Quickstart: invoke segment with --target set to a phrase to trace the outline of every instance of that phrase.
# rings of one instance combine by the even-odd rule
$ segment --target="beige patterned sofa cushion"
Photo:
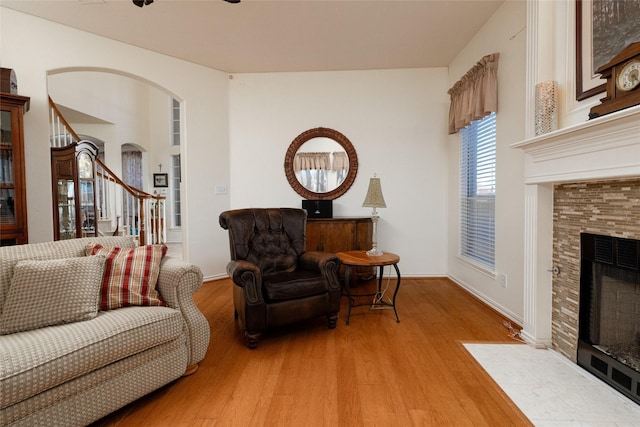
[[[83,257],[40,261],[28,260],[20,261],[15,265],[10,287],[0,317],[0,334],[9,334],[43,327],[92,319],[97,315],[100,290],[106,258],[102,256]]]
[[[7,335],[0,336],[0,398],[0,410],[72,379],[79,377],[111,363],[174,340],[181,340],[184,344],[183,321],[180,311],[166,307],[128,307],[99,313],[97,317],[91,320],[55,326]]]
[[[8,425],[12,427],[32,427],[37,426],[56,427],[85,426],[100,418],[181,376],[184,372],[187,358],[186,349],[180,340],[174,340],[120,360],[56,386],[27,399],[3,409],[0,413],[0,425]]]

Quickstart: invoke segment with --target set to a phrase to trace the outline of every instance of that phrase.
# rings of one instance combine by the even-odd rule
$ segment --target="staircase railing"
[[[166,242],[165,215],[165,201],[166,197],[148,193],[142,190],[131,186],[122,181],[100,158],[96,158],[96,197],[98,224],[97,230],[99,235],[111,234],[132,236],[137,239],[139,245],[161,243]],[[72,143],[81,141],[81,139],[68,123],[49,96],[50,114],[50,138],[52,147],[63,147]]]

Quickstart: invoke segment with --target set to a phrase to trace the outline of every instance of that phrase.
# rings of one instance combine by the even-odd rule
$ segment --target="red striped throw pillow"
[[[167,250],[167,245],[149,245],[132,248],[104,247],[99,244],[91,243],[87,245],[85,253],[89,255],[106,255],[106,260],[101,292],[101,310],[107,310],[130,306],[167,306],[156,288],[160,267],[160,263]]]

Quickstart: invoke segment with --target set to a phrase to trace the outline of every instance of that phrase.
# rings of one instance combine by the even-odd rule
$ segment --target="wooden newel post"
[[[139,203],[139,217],[140,215],[139,222],[139,246],[141,246],[145,245],[146,241],[145,230],[145,221],[144,202],[145,198],[140,198],[138,199]]]

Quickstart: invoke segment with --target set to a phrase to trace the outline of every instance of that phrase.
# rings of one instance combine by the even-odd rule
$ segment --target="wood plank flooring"
[[[400,323],[396,323],[392,309],[353,308],[350,325],[345,325],[347,308],[345,297],[337,328],[329,331],[323,318],[272,331],[264,335],[255,350],[248,349],[233,316],[231,282],[227,279],[205,283],[194,298],[211,325],[211,343],[206,357],[195,374],[178,380],[95,423],[93,427],[119,426],[350,426],[532,426],[529,421],[482,369],[463,346],[463,342],[511,342],[501,316],[446,278],[403,278],[397,301]],[[359,290],[374,284],[360,284]]]

